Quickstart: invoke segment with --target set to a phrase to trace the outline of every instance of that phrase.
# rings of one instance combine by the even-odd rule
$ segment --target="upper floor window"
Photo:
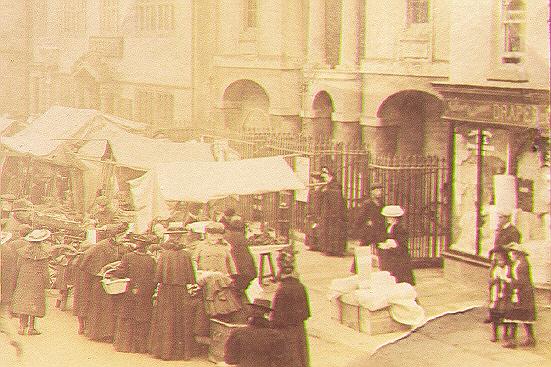
[[[137,90],[136,107],[136,117],[139,121],[151,124],[169,124],[173,121],[174,103],[174,98],[171,93],[151,90]]]
[[[503,63],[519,63],[521,60],[521,55],[524,50],[524,41],[525,15],[525,5],[523,0],[502,0],[502,19],[503,41],[503,54],[502,59]]]
[[[244,3],[244,27],[245,29],[249,29],[256,28],[257,26],[257,0],[245,0]]]
[[[137,9],[136,13],[137,19],[137,29],[141,32],[167,32],[175,30],[175,6],[173,0],[141,0],[137,5]]]
[[[418,24],[423,24],[429,22],[429,0],[407,0],[407,25]]]
[[[118,31],[118,18],[119,0],[101,0],[101,19],[100,21],[101,31],[107,33],[113,33]]]
[[[62,25],[63,31],[69,34],[81,33],[86,30],[86,0],[64,0],[63,4]]]

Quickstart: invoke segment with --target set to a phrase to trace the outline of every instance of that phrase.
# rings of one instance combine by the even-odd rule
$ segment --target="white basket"
[[[105,278],[105,275],[104,277],[101,281],[102,286],[105,292],[108,294],[114,295],[119,294],[126,292],[128,284],[130,280],[129,278],[113,279]]]

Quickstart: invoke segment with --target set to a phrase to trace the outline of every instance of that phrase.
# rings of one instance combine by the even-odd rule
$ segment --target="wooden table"
[[[269,276],[274,282],[277,274],[273,255],[279,253],[283,249],[289,246],[289,244],[281,244],[279,245],[271,245],[249,246],[249,250],[255,260],[258,270],[258,276],[259,284],[262,286],[264,277]],[[264,270],[266,263],[268,263],[270,273],[265,274]]]

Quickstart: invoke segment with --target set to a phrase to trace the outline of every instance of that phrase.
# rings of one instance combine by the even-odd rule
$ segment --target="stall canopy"
[[[112,154],[112,158],[117,165],[132,168],[138,170],[147,171],[153,168],[160,163],[179,161],[214,161],[214,157],[209,143],[198,142],[194,140],[180,143],[164,139],[151,138],[131,133],[116,126],[106,126],[100,130],[89,134],[87,142],[78,151],[79,156],[86,158],[100,159],[104,156],[106,149],[110,149]]]
[[[129,182],[133,199],[137,210],[136,217],[136,229],[141,232],[146,231],[152,220],[157,218],[166,219],[170,214],[165,201],[178,201],[202,203],[234,195],[242,195],[259,194],[289,190],[300,190],[305,188],[283,157],[279,156],[219,162],[177,162],[160,164],[142,176]]]

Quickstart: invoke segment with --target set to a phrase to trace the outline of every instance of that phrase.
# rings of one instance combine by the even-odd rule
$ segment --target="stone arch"
[[[269,113],[270,99],[265,89],[254,81],[247,79],[243,79],[232,82],[226,87],[222,96],[222,104],[224,116],[224,127],[233,130],[271,130],[272,126]]]
[[[438,122],[443,112],[444,106],[443,101],[437,96],[426,91],[414,90],[403,90],[388,96],[379,106],[377,110],[377,118],[379,119],[381,127],[386,131],[386,139],[389,146],[386,151],[399,155],[425,155],[430,148],[430,139],[435,139],[442,141],[438,133]],[[446,135],[443,139],[448,139]]]
[[[332,115],[334,111],[334,105],[333,100],[329,93],[324,90],[320,90],[313,96],[310,111],[310,113],[305,114],[303,122],[303,134],[314,137],[327,138],[332,136]]]

